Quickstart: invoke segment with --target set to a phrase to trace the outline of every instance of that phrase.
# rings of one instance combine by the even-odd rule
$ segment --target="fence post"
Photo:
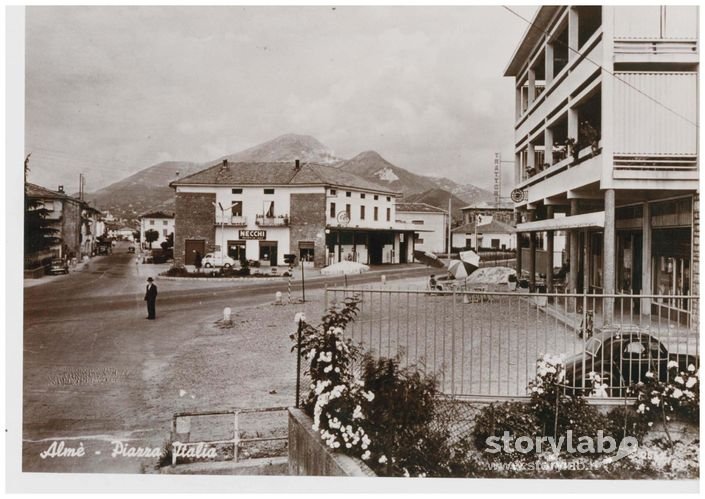
[[[587,294],[585,288],[583,291],[583,300],[582,313],[583,317],[582,322],[582,338],[583,342],[582,355],[582,367],[581,388],[584,389],[586,381],[586,357],[585,346],[587,338],[587,330],[588,326],[587,319],[588,312],[587,311]]]
[[[302,325],[303,321],[299,318],[298,322],[297,331],[297,365],[296,388],[296,396],[295,407],[299,409],[300,391],[301,365],[301,341]]]
[[[455,396],[455,330],[456,308],[456,290],[454,287],[452,297],[453,301],[452,305],[451,330],[451,394]]]

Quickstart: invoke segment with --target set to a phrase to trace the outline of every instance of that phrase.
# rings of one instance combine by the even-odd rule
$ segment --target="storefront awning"
[[[416,225],[396,224],[392,226],[384,228],[376,228],[352,226],[340,226],[328,225],[325,229],[333,232],[339,231],[372,232],[434,232],[434,229],[425,229]]]
[[[535,232],[577,229],[604,228],[605,218],[605,211],[590,213],[535,221],[518,224],[516,228],[516,232]]]

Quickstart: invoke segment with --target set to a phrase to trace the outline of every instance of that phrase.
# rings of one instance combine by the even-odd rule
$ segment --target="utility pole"
[[[301,258],[301,265],[302,277],[301,275],[302,283],[302,302],[305,303],[305,279],[304,264],[304,260],[305,259]]]
[[[448,201],[448,224],[447,228],[448,248],[448,259],[450,260],[451,256],[452,244],[451,229],[452,219],[451,215],[452,203],[452,195]]]

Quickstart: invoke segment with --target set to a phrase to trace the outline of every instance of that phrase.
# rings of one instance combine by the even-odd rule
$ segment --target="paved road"
[[[171,415],[162,402],[165,390],[174,391],[164,378],[173,374],[173,364],[181,347],[202,332],[204,317],[217,317],[224,306],[245,307],[271,302],[275,291],[286,291],[286,281],[259,281],[252,284],[227,281],[158,280],[157,321],[147,321],[145,303],[143,299],[146,276],[155,271],[155,266],[136,264],[136,257],[119,247],[113,255],[94,258],[89,264],[66,276],[46,278],[47,283],[25,287],[24,332],[23,429],[24,447],[23,466],[26,471],[83,471],[140,472],[143,461],[132,459],[114,459],[110,457],[111,441],[117,439],[136,445],[162,446]],[[41,458],[39,454],[55,441],[63,440],[66,446],[83,446],[91,454],[90,458]],[[307,292],[342,283],[342,278],[318,278],[307,281]],[[379,281],[379,274],[348,277],[348,285]],[[428,272],[424,267],[406,268],[398,276],[423,275]],[[386,269],[390,276],[394,275],[394,269]]]

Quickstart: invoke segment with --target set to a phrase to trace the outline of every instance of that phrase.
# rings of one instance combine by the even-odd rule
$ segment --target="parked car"
[[[585,351],[568,358],[565,363],[567,395],[591,392],[591,384],[586,375],[594,371],[601,376],[601,381],[609,387],[605,390],[609,396],[620,397],[625,395],[627,386],[646,380],[646,373],[651,372],[662,381],[666,381],[668,374],[668,362],[676,361],[679,371],[686,371],[691,364],[697,368],[699,364],[699,356],[679,352],[671,354],[660,341],[649,333],[638,331],[625,331],[614,329],[593,336],[585,342]]]
[[[135,247],[133,246],[129,246],[128,249],[128,253],[135,253]]]
[[[52,275],[59,274],[69,274],[69,268],[68,261],[61,259],[55,258],[57,259],[52,259],[51,263],[49,267],[48,273]]]
[[[230,268],[235,266],[236,262],[233,258],[215,253],[207,253],[202,259],[202,263],[203,267],[207,268],[218,267]]]

